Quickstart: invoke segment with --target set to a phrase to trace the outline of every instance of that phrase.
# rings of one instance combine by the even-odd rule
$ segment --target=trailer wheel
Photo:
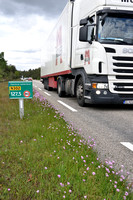
[[[78,80],[76,88],[76,93],[78,104],[83,107],[84,106],[85,106],[84,92],[84,85],[82,77]]]
[[[57,86],[57,92],[59,97],[64,97],[65,95],[65,93],[63,84],[63,80],[60,76],[58,79]]]

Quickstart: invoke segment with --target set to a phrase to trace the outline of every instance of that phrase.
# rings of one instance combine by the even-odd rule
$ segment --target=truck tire
[[[62,77],[60,77],[58,78],[57,87],[57,92],[59,97],[64,97],[65,95],[64,86],[63,85],[63,81],[64,81]]]
[[[85,106],[84,92],[84,83],[82,77],[80,77],[77,83],[76,90],[76,95],[78,104],[82,107]]]

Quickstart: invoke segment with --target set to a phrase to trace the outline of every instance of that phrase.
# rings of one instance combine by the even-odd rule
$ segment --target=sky
[[[4,52],[5,60],[7,60],[8,64],[15,65],[16,69],[21,71],[26,70],[38,68],[41,66],[41,49],[45,42],[47,38],[49,33],[51,32],[57,21],[68,0],[0,0],[0,52]]]

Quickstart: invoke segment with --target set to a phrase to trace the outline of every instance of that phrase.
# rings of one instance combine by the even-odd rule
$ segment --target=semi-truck
[[[133,0],[69,0],[57,22],[55,27],[48,38],[42,49],[41,62],[41,78],[46,90],[57,89],[58,97],[69,96],[76,96],[79,105],[83,107],[86,103],[95,104],[133,104]]]

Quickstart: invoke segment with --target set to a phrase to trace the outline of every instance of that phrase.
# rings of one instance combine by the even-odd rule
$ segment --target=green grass
[[[92,137],[87,141],[80,137],[77,131],[74,130],[71,124],[67,124],[60,113],[53,106],[49,105],[45,99],[36,92],[33,100],[24,100],[24,108],[25,114],[23,119],[21,120],[19,116],[19,105],[18,100],[9,100],[7,83],[0,83],[0,170],[0,200],[59,200],[63,199],[72,200],[79,200],[83,199],[94,200],[119,200],[126,199],[130,200],[133,199],[133,194],[130,192],[131,186],[126,184],[126,179],[118,173],[118,176],[112,168],[113,164],[112,162],[107,165],[100,163],[96,153],[92,150],[95,143]]]

